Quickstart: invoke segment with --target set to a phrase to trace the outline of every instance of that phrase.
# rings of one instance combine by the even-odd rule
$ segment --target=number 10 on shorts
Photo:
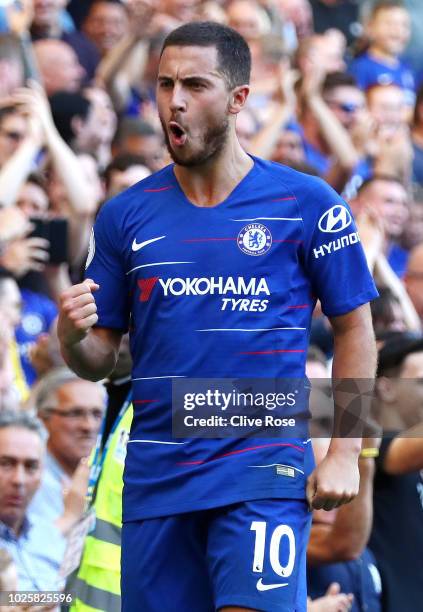
[[[279,525],[273,531],[270,536],[269,555],[270,564],[274,572],[281,577],[287,578],[291,575],[294,568],[296,551],[295,538],[292,528],[287,525]],[[262,573],[266,551],[267,525],[266,521],[253,521],[250,530],[255,532],[255,541],[253,565],[253,571],[257,573]],[[287,543],[289,547],[289,551],[287,564],[284,567],[280,562],[280,549],[282,541]]]

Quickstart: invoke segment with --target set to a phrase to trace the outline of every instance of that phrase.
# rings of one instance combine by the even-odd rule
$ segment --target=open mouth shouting
[[[170,140],[172,145],[176,147],[182,147],[185,143],[187,139],[187,135],[185,131],[177,122],[171,121],[169,124],[169,134]]]

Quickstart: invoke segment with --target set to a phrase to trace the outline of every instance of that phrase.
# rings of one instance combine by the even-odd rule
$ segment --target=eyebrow
[[[0,461],[6,460],[9,461],[16,463],[22,462],[26,464],[31,463],[40,463],[40,458],[32,457],[25,457],[25,458],[13,456],[5,454],[4,455],[0,455]]]
[[[210,84],[212,83],[211,79],[204,76],[196,75],[190,75],[179,79],[182,83],[187,84],[194,82],[201,82],[205,84]],[[170,76],[164,74],[158,76],[158,81],[170,81],[174,82],[174,78]],[[222,76],[218,73],[211,72],[212,77],[213,76],[219,77]]]

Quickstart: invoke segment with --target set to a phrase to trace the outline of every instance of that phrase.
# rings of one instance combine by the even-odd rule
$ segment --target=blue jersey
[[[171,164],[105,204],[98,216],[90,246],[86,275],[101,285],[95,296],[99,317],[98,326],[130,332],[133,367],[134,418],[128,444],[124,481],[124,521],[135,520],[221,506],[248,500],[270,498],[304,499],[306,478],[313,466],[312,450],[306,439],[172,439],[171,419],[172,381],[178,378],[210,378],[245,377],[303,378],[312,314],[317,298],[328,316],[343,315],[377,296],[348,206],[335,191],[319,179],[277,164],[254,158],[253,168],[222,203],[213,207],[197,207],[188,200],[178,183]],[[273,468],[277,463],[292,467],[290,472]]]
[[[30,352],[32,348],[41,334],[49,332],[58,312],[56,304],[45,295],[21,288],[22,306],[21,321],[16,330],[16,339],[18,344],[21,363],[28,385],[32,386],[37,378],[36,373],[32,365],[30,357]]]
[[[351,62],[348,71],[355,77],[360,88],[366,90],[372,86],[377,85],[386,85],[395,84],[404,90],[406,103],[410,106],[414,106],[416,96],[415,93],[415,79],[412,70],[400,60],[398,60],[396,66],[392,66],[372,57],[370,53],[364,53]]]

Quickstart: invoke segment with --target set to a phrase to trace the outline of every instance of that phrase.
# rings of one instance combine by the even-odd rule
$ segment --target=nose
[[[25,485],[26,477],[24,466],[19,464],[20,465],[16,465],[15,469],[13,471],[12,481],[14,486],[20,488]]]
[[[170,110],[173,112],[179,111],[180,112],[186,110],[186,100],[184,94],[183,88],[177,83],[173,87],[170,103]]]

